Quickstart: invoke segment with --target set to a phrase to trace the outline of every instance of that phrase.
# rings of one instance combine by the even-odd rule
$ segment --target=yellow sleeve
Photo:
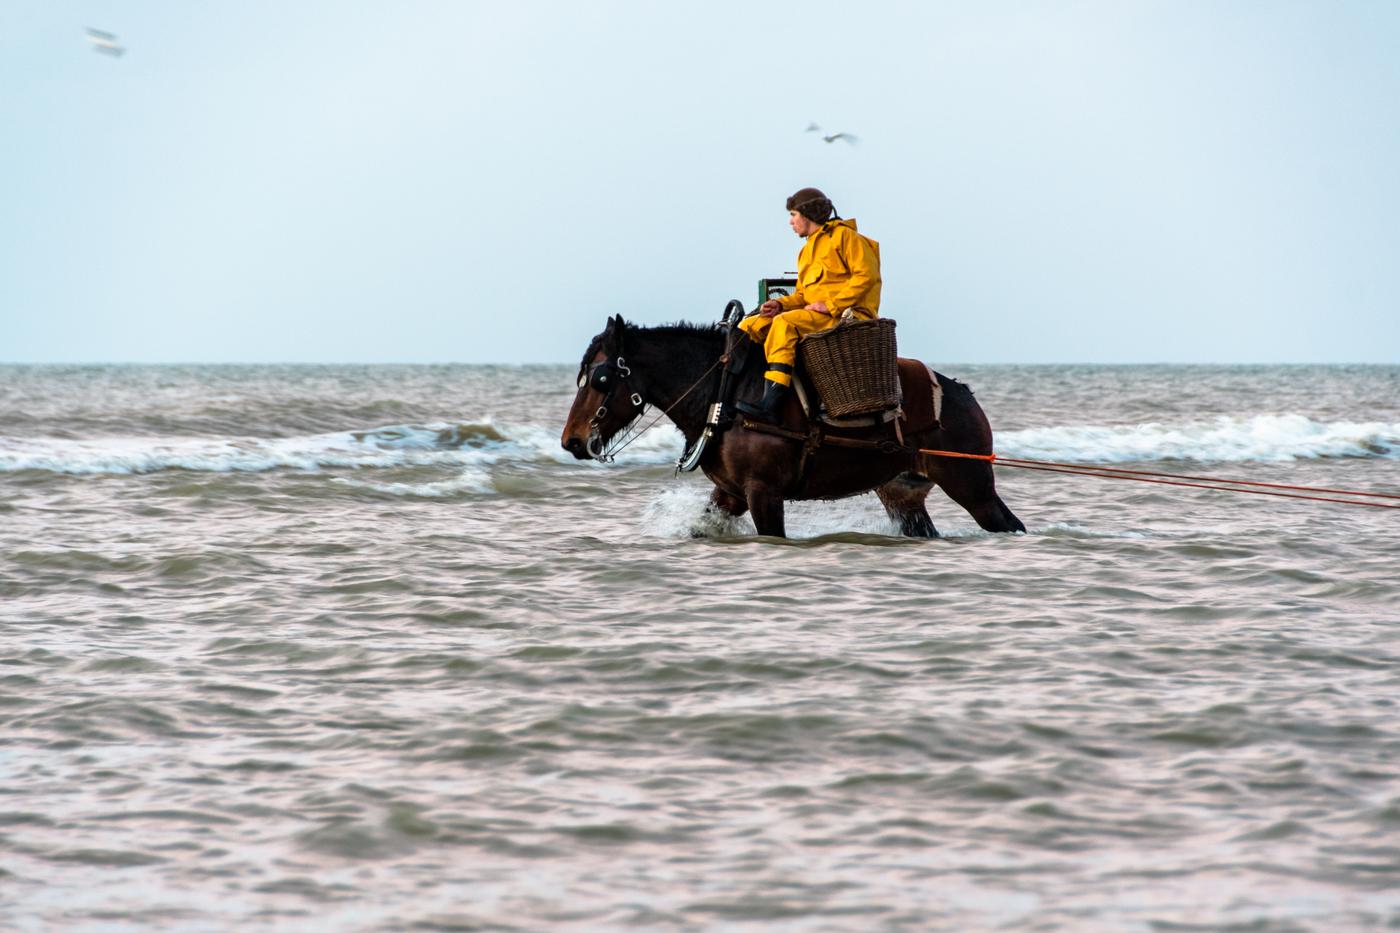
[[[805,307],[808,302],[804,296],[801,284],[795,286],[792,294],[787,296],[782,296],[777,299],[780,305],[784,311]]]
[[[799,250],[797,261],[797,281],[791,295],[778,298],[781,307],[785,311],[804,308],[809,302],[805,294],[803,283],[805,279],[805,273],[813,260],[810,241]]]
[[[871,289],[880,283],[879,256],[867,243],[864,237],[847,230],[838,247],[842,258],[851,276],[830,299],[829,305],[832,312],[837,313],[859,305]]]

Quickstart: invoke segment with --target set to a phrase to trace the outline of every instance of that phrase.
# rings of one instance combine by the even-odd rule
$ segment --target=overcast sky
[[[731,296],[752,306],[757,278],[794,269],[799,242],[787,228],[783,200],[799,186],[818,185],[882,247],[885,315],[899,319],[902,352],[936,362],[1400,362],[1400,2],[1339,0],[866,3],[469,2],[0,0],[0,361],[574,361],[611,312],[642,323],[714,319]],[[88,26],[116,33],[126,55],[99,54],[86,39]],[[855,147],[803,131],[810,122],[859,136]]]

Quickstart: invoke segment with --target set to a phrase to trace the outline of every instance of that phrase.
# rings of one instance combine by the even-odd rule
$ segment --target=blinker
[[[607,393],[614,377],[614,368],[612,363],[608,361],[601,361],[591,365],[586,372],[581,374],[579,382],[580,388],[589,383],[595,390]]]

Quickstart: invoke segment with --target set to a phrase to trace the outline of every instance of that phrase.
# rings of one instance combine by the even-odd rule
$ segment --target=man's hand
[[[826,303],[822,301],[816,301],[805,306],[805,310],[811,310],[826,313],[830,313],[829,309]]]
[[[770,318],[776,315],[782,310],[780,302],[775,299],[769,299],[762,304],[759,309],[761,317]]]

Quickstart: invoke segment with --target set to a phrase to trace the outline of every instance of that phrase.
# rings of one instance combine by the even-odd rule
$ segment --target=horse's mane
[[[685,321],[650,326],[626,325],[622,340],[627,341],[629,333],[645,334],[653,346],[662,345],[685,346],[694,355],[690,360],[709,366],[723,350],[729,330],[718,323],[696,323]],[[739,340],[743,343],[748,343],[747,338],[740,333]],[[679,363],[679,359],[673,356],[672,361]]]
[[[623,321],[622,336],[624,343],[629,332],[643,332],[664,337],[696,336],[703,337],[722,337],[725,329],[718,323],[698,323],[686,321],[680,321],[655,325],[641,325]],[[580,361],[580,368],[586,368],[599,349],[605,337],[606,331],[594,338],[587,347]]]
[[[722,335],[724,331],[719,323],[698,323],[686,321],[675,322],[650,326],[627,324],[626,329],[631,330],[642,330],[667,336],[692,334],[697,335]]]

